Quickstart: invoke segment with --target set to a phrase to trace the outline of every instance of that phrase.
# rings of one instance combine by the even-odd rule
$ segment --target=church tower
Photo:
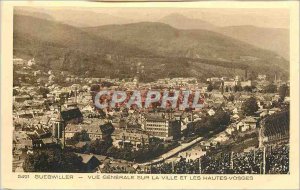
[[[66,147],[65,146],[65,123],[63,119],[61,117],[61,106],[59,105],[58,109],[58,113],[57,117],[54,122],[52,128],[52,133],[53,137],[57,139],[58,141],[62,141],[62,148]]]

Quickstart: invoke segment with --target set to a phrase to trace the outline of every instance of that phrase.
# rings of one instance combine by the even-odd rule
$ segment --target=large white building
[[[181,122],[180,117],[177,117],[167,116],[163,113],[164,114],[148,114],[145,118],[145,130],[149,135],[160,138],[165,139],[163,140],[174,139],[180,137],[181,131]]]

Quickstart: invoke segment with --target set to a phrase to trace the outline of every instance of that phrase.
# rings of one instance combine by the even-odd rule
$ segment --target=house
[[[57,146],[58,141],[54,138],[52,137],[40,139],[38,138],[34,135],[31,136],[33,144],[33,149],[46,148],[54,147]]]
[[[28,135],[26,131],[14,131],[13,134],[13,139],[15,143],[13,144],[15,144],[15,148],[20,149],[32,149],[33,147],[33,143],[32,138]]]
[[[267,76],[264,74],[259,74],[257,78],[259,80],[266,80]]]
[[[269,115],[271,115],[275,113],[280,112],[282,110],[279,108],[271,108],[269,111]]]
[[[42,145],[43,148],[48,147],[52,147],[56,146],[58,142],[57,141],[55,138],[49,137],[50,138],[45,138],[41,139]]]
[[[233,134],[235,130],[235,126],[233,125],[228,127],[227,127],[225,131],[227,134],[232,135]]]
[[[81,123],[83,120],[83,116],[80,110],[78,109],[80,108],[72,108],[74,109],[70,109],[63,111],[60,112],[62,118],[64,122],[69,123]]]
[[[34,132],[37,136],[39,138],[46,138],[51,136],[51,133],[50,132],[43,129],[44,128],[38,128],[40,129],[36,129]]]
[[[257,103],[257,104],[259,108],[260,109],[264,109],[264,105],[263,101],[258,100]]]
[[[102,172],[115,173],[136,173],[136,170],[132,163],[117,161],[113,162],[110,162],[112,163],[108,164],[106,168],[105,167],[101,167],[104,168],[100,171]]]
[[[239,110],[236,106],[232,111],[233,114],[238,114],[239,112]]]
[[[116,137],[115,138],[116,143],[120,144],[119,145],[123,143],[129,143],[138,148],[142,145],[150,144],[149,143],[149,135],[142,132],[143,131],[131,130],[122,130],[122,132],[118,133]]]
[[[88,172],[92,172],[96,170],[97,167],[101,164],[99,160],[92,154],[82,154],[76,153],[77,155],[78,156],[82,158],[82,162],[84,169],[84,171]]]
[[[23,102],[27,100],[31,100],[33,98],[31,96],[27,95],[17,95],[19,96],[15,96],[13,97],[14,101],[15,102]]]
[[[232,117],[232,119],[236,121],[240,119],[240,116],[238,114],[234,114]]]
[[[27,62],[27,65],[30,66],[37,64],[36,63],[34,58],[33,58]]]
[[[246,80],[248,81],[241,81],[240,83],[241,87],[249,86],[250,88],[252,85],[252,81],[250,80]]]
[[[251,130],[256,129],[257,125],[257,119],[256,119],[252,117],[246,117],[246,118],[240,121],[236,126],[238,131],[244,132],[248,130]]]
[[[90,144],[90,142],[89,141],[83,142],[82,141],[78,142],[78,143],[74,145],[77,150],[82,150]]]
[[[232,89],[236,86],[238,85],[238,81],[234,80],[235,79],[232,79],[224,81],[224,87],[227,87]]]
[[[213,140],[216,142],[223,142],[229,140],[229,138],[227,134],[223,132],[221,133],[217,134],[219,135]]]
[[[25,62],[23,59],[19,58],[13,58],[13,64],[18,65],[23,65]]]
[[[92,113],[94,112],[95,108],[90,105],[85,106],[82,110],[83,112],[87,112]]]
[[[210,109],[207,113],[211,116],[213,116],[215,113],[216,112],[212,109]]]
[[[102,163],[100,164],[110,163],[111,159],[109,157],[101,155],[93,155]]]
[[[72,138],[73,137],[75,133],[83,131],[83,130],[86,131],[89,136],[90,139],[93,140],[99,139],[99,140],[103,139],[103,133],[100,128],[100,126],[103,122],[101,121],[97,121],[99,122],[94,122],[90,124],[85,123],[77,124],[68,124],[65,128],[65,138],[68,139]]]
[[[289,103],[290,101],[290,97],[285,97],[284,100],[285,103]]]
[[[268,110],[266,109],[261,109],[256,112],[255,113],[257,116],[258,114],[260,118],[262,118],[268,115]]]

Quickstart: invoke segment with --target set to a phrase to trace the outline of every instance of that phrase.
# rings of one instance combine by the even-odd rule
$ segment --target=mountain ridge
[[[172,13],[159,19],[158,22],[161,22],[169,25],[176,28],[181,29],[200,29],[213,30],[217,27],[216,26],[210,23],[200,19],[189,18],[185,16],[178,13]]]
[[[216,31],[228,36],[230,36],[240,40],[251,44],[256,46],[260,48],[267,49],[273,51],[277,53],[286,59],[289,60],[289,31],[288,29],[280,28],[269,28],[259,27],[248,25],[243,25],[241,26],[231,26],[218,28]]]
[[[261,27],[249,25],[226,26],[222,27],[213,25],[209,25],[209,27],[205,27],[205,24],[211,24],[207,22],[200,19],[192,19],[180,14],[171,14],[162,18],[161,21],[179,29],[205,29],[220,33],[227,36],[237,39],[255,46],[261,48],[273,51],[277,53],[281,56],[288,60],[289,60],[289,33],[288,29],[282,28],[275,28]],[[163,19],[167,17],[169,19]]]
[[[86,28],[79,28],[52,21],[25,16],[14,16],[14,55],[22,57],[36,57],[40,65],[48,69],[66,70],[76,74],[91,77],[102,77],[109,76],[119,78],[133,77],[135,74],[134,68],[136,63],[143,62],[145,66],[145,72],[148,74],[144,76],[145,81],[150,81],[163,77],[186,77],[191,76],[201,78],[219,74],[227,74],[234,75],[236,70],[242,70],[247,67],[251,66],[253,70],[270,72],[275,70],[274,69],[287,71],[288,63],[283,60],[277,60],[273,58],[276,54],[260,49],[218,33],[205,30],[179,30],[163,23],[148,22],[120,25],[108,25],[100,27]],[[252,60],[251,54],[262,60],[256,61]],[[282,66],[278,63],[284,63]],[[244,54],[245,58],[241,58]]]

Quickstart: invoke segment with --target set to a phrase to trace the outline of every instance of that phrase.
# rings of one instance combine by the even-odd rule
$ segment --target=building
[[[180,138],[181,132],[181,118],[179,117],[172,117],[168,116],[168,118],[164,113],[162,114],[150,114],[146,115],[145,120],[145,130],[149,135],[167,140],[176,139]]]
[[[12,101],[17,102],[23,102],[27,100],[31,100],[33,98],[28,95],[20,95],[18,96],[14,96],[13,98],[14,100]]]
[[[209,116],[213,116],[216,112],[212,109],[210,109],[210,111],[209,109],[207,113],[209,114]]]
[[[224,81],[224,87],[229,87],[233,89],[233,87],[238,85],[238,82],[232,79],[230,80]]]
[[[255,118],[251,117],[246,117],[246,118],[240,121],[236,126],[238,131],[244,132],[250,130],[256,129],[257,125],[257,120]]]
[[[248,81],[241,81],[240,83],[241,87],[250,86],[252,86],[252,81],[250,80],[246,80]]]
[[[259,80],[266,80],[267,76],[262,74],[259,74],[257,78]]]
[[[115,140],[117,146],[121,146],[125,143],[132,144],[135,148],[139,148],[143,145],[149,144],[149,138],[150,138],[148,134],[143,133],[142,131],[132,130],[122,130],[121,132],[116,135]]]
[[[34,58],[33,58],[27,62],[27,65],[30,66],[37,64],[36,63]]]
[[[84,171],[92,172],[96,171],[96,169],[101,163],[97,158],[97,157],[92,154],[82,154],[76,153],[77,155],[78,156],[82,158],[82,162]]]
[[[68,124],[65,129],[65,138],[68,139],[72,138],[76,132],[86,131],[89,136],[90,139],[93,140],[99,139],[100,140],[104,138],[103,133],[101,129],[100,128],[100,124],[101,126],[102,122],[93,122],[95,123],[88,124],[84,123],[78,124]]]
[[[64,121],[61,116],[61,114],[58,114],[58,115],[54,122],[53,121],[52,130],[52,136],[58,139],[64,138],[64,134],[62,133],[64,133],[65,125],[66,125]]]
[[[32,138],[28,135],[26,131],[14,131],[13,136],[14,144],[16,149],[32,149],[33,147],[33,142]]]
[[[60,112],[62,120],[67,123],[81,123],[83,120],[83,116],[80,110],[78,109],[80,108],[71,108],[73,109],[68,109]]]

